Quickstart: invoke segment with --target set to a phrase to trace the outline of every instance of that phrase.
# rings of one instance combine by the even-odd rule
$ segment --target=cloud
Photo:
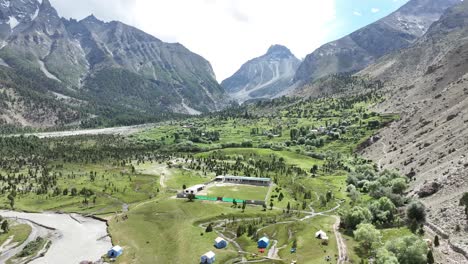
[[[227,7],[227,12],[230,13],[233,18],[240,22],[243,22],[247,23],[249,22],[249,18],[247,14],[243,13],[242,10],[240,10],[239,6],[238,6],[236,1],[231,1],[231,5],[228,9]]]
[[[371,12],[373,13],[377,13],[381,11],[380,10],[379,8],[371,8]]]
[[[362,16],[362,13],[358,12],[359,11],[355,11],[352,13],[356,16]]]
[[[332,34],[333,25],[336,21],[336,12],[335,1],[284,0],[146,0],[50,0],[61,16],[81,19],[92,13],[100,19],[107,21],[118,20],[139,28],[167,42],[179,42],[191,50],[201,55],[211,62],[219,80],[229,77],[246,61],[265,53],[269,46],[273,44],[282,44],[287,46],[300,58],[304,57],[329,39]]]
[[[135,14],[133,12],[134,9],[138,0],[134,1],[130,0],[82,0],[78,1],[62,0],[50,0],[52,4],[58,11],[60,15],[69,18],[81,19],[91,14],[94,14],[101,19],[106,21],[119,20],[125,20],[127,23],[133,20]]]

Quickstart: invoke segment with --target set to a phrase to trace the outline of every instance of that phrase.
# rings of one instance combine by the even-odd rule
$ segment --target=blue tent
[[[267,248],[269,244],[269,239],[267,237],[263,237],[259,239],[257,243],[258,244],[258,248]]]
[[[215,241],[214,246],[219,249],[221,249],[227,247],[227,243],[228,244],[226,240],[220,237],[216,238]]]
[[[208,252],[201,256],[200,263],[205,264],[211,264],[215,262],[215,253],[211,251]]]
[[[122,256],[123,251],[122,247],[118,246],[114,246],[113,248],[109,250],[107,256],[108,254],[108,257],[112,258],[116,258],[120,256],[121,254]]]

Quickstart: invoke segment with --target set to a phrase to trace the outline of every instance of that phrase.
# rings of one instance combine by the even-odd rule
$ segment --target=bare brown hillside
[[[468,257],[468,222],[459,201],[463,193],[468,191],[468,14],[468,2],[465,2],[447,11],[414,46],[385,57],[375,64],[362,71],[359,75],[385,81],[389,96],[387,101],[375,107],[377,111],[384,112],[401,113],[401,119],[380,132],[382,138],[362,153],[377,162],[382,166],[399,169],[403,173],[413,178],[409,195],[421,198],[429,209],[429,222],[440,228],[439,232],[447,234],[455,249],[461,248]],[[457,225],[462,229],[457,232]],[[461,260],[465,264],[468,259]]]

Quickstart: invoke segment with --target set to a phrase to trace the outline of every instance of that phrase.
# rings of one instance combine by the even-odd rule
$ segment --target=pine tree
[[[432,250],[429,250],[427,254],[427,263],[429,264],[433,264],[435,263],[433,254]]]
[[[434,246],[437,247],[440,245],[439,240],[439,238],[437,234],[434,239]]]
[[[210,223],[207,227],[205,231],[205,232],[209,233],[207,232],[212,232],[213,230],[212,224]]]
[[[465,214],[468,219],[468,192],[467,192],[466,193],[465,192],[460,200],[460,201],[459,205],[461,206],[465,206]]]
[[[4,233],[8,233],[9,229],[9,224],[7,220],[5,220],[2,222],[1,229],[2,229]]]

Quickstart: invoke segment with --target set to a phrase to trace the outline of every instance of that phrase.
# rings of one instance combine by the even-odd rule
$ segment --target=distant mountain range
[[[251,99],[266,98],[272,98],[284,95],[305,95],[318,96],[323,95],[323,91],[310,83],[333,74],[353,74],[367,67],[383,56],[410,46],[427,32],[430,26],[439,19],[446,9],[460,2],[460,0],[411,0],[398,10],[388,16],[335,41],[325,44],[310,54],[300,63],[285,47],[281,48],[282,57],[278,58],[269,52],[265,55],[247,62],[231,77],[223,81],[222,85],[231,96],[241,102]],[[318,86],[323,89],[323,84]],[[332,90],[328,86],[327,91]],[[331,82],[326,82],[327,86]]]
[[[248,61],[232,76],[218,84],[208,61],[177,43],[166,43],[140,30],[117,21],[103,22],[92,15],[80,21],[61,18],[48,0],[0,0],[0,124],[40,127],[79,125],[86,127],[134,124],[158,120],[179,114],[195,114],[223,109],[232,98],[242,103],[249,100],[274,98],[283,95],[318,96],[335,91],[329,87],[336,81],[334,77],[318,85],[310,85],[319,79],[338,74],[348,74],[358,72],[387,55],[411,46],[421,38],[446,9],[460,2],[459,0],[411,0],[394,13],[343,38],[324,45],[306,57],[302,62],[294,56],[288,48],[280,45],[272,45],[265,55]]]
[[[80,21],[61,18],[48,0],[0,0],[0,73],[8,76],[13,81],[8,82],[3,79],[0,88],[5,94],[4,99],[0,99],[4,106],[0,111],[0,121],[22,125],[43,126],[59,125],[87,119],[91,122],[106,122],[111,119],[120,123],[132,123],[141,119],[157,117],[170,112],[193,114],[220,109],[228,100],[222,88],[217,82],[211,66],[208,61],[177,43],[166,43],[142,31],[117,21],[105,23],[92,15]],[[47,113],[47,118],[38,118],[33,112]],[[19,78],[28,83],[28,87],[23,86],[19,87]]]
[[[221,83],[222,87],[235,99],[242,102],[252,99],[265,98],[272,98],[290,84],[301,61],[295,57],[288,48],[280,45],[273,45],[268,50],[266,54],[260,57],[251,60],[247,62],[232,76],[225,80]]]
[[[326,44],[307,56],[300,66],[294,78],[295,82],[307,82],[330,74],[339,73],[354,73],[363,69],[374,62],[379,58],[385,55],[409,46],[413,43],[427,31],[432,23],[438,20],[444,11],[455,4],[460,2],[460,0],[412,0],[390,15],[380,20],[354,32],[338,40]]]

